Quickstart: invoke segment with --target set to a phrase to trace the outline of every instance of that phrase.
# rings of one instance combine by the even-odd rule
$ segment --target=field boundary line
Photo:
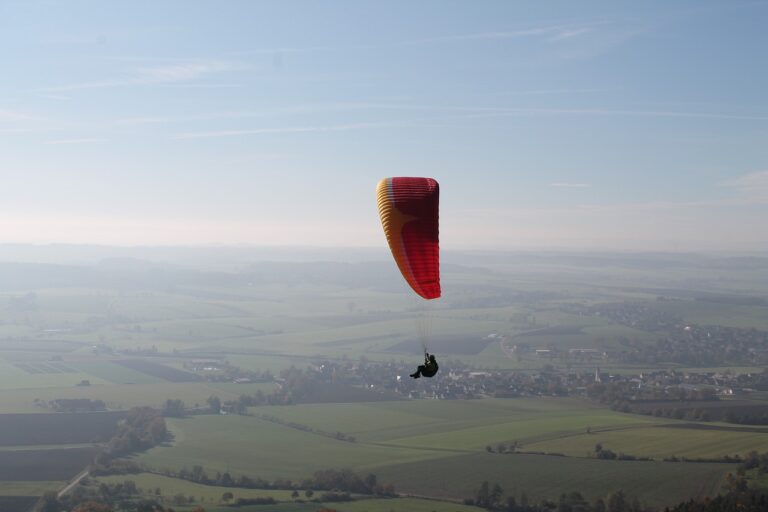
[[[654,424],[638,423],[636,424],[610,426],[590,428],[589,432],[582,430],[578,431],[563,431],[520,439],[518,441],[522,443],[528,443],[533,444],[576,436],[597,434],[598,433],[649,428],[653,428],[661,425]]]
[[[443,452],[466,454],[478,453],[479,450],[461,449],[441,448],[435,447],[413,446],[393,443],[375,442],[367,442],[365,443],[358,443],[363,445],[400,448],[415,450]]]

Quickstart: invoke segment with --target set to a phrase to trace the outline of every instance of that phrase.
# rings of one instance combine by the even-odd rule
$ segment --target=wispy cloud
[[[768,115],[733,114],[726,112],[705,112],[666,110],[642,110],[595,108],[534,108],[438,105],[423,104],[397,103],[360,103],[342,103],[291,107],[285,111],[291,110],[299,112],[330,110],[350,110],[354,109],[418,111],[451,112],[468,116],[485,117],[500,117],[520,115],[577,115],[600,116],[656,117],[705,119],[759,121],[768,121]]]
[[[5,110],[0,109],[0,122],[8,122],[31,121],[37,121],[42,120],[41,118],[33,115],[20,112],[11,111]]]
[[[202,132],[193,132],[178,134],[172,138],[176,139],[220,138],[252,135],[275,134],[305,133],[350,131],[380,127],[401,126],[406,123],[390,122],[384,122],[378,123],[369,122],[365,123],[356,123],[336,125],[320,126],[290,127],[277,127],[239,130],[225,130]]]
[[[493,31],[465,34],[450,35],[433,37],[413,40],[402,43],[408,45],[442,43],[448,43],[461,41],[484,40],[498,40],[537,36],[548,36],[553,37],[565,30],[564,26],[542,26],[523,29],[504,31]]]
[[[574,38],[588,33],[593,31],[593,27],[580,27],[569,30],[565,30],[558,33],[549,38],[549,42],[556,42]]]
[[[452,121],[535,115],[553,116],[560,115],[654,117],[666,118],[727,120],[742,121],[768,121],[768,116],[672,111],[591,109],[463,107],[430,105],[349,103],[318,106],[300,106],[261,112],[231,112],[187,117],[187,120],[216,119],[242,119],[280,114],[305,114],[346,109],[375,110],[383,110],[445,113],[445,115],[436,115],[382,122],[370,121],[331,125],[320,125],[234,129],[199,132],[188,132],[175,135],[174,139],[219,138],[250,135],[348,131],[384,127],[421,127],[425,126],[448,127]],[[114,124],[132,124],[174,122],[180,119],[151,118],[119,121]],[[589,184],[553,183],[549,186],[570,187],[583,187]]]
[[[600,116],[648,117],[667,118],[678,118],[751,121],[768,121],[768,115],[750,115],[713,112],[701,112],[662,110],[637,110],[590,108],[586,109],[578,108],[520,108],[512,107],[508,108],[484,107],[451,107],[429,106],[411,106],[411,109],[453,111],[471,113],[479,117],[497,117],[521,115],[577,115]]]
[[[208,76],[231,71],[246,69],[245,65],[241,63],[222,61],[199,61],[195,62],[181,62],[156,66],[137,67],[121,78],[70,84],[59,86],[39,88],[40,92],[57,92],[117,87],[171,84],[190,81],[204,78]]]
[[[108,139],[102,138],[73,138],[71,139],[59,139],[46,141],[45,143],[49,145],[57,145],[80,144],[97,143],[106,141]]]
[[[763,170],[749,173],[723,184],[726,186],[731,187],[737,191],[744,199],[754,202],[768,202],[768,170]]]
[[[562,188],[588,188],[592,186],[590,184],[582,183],[559,182],[549,183],[549,187]]]
[[[155,117],[144,117],[128,118],[120,119],[116,120],[110,123],[116,126],[130,126],[152,124],[160,124],[173,122],[177,121],[181,121],[181,119],[176,119],[169,117],[161,117],[157,116]]]
[[[428,45],[447,44],[476,41],[492,41],[511,40],[525,38],[541,38],[550,42],[557,42],[575,38],[594,31],[595,27],[602,25],[607,25],[611,22],[603,20],[589,22],[577,23],[555,23],[504,30],[487,31],[459,34],[438,35],[429,37],[386,42],[375,44],[353,44],[341,46],[323,45],[300,47],[287,47],[259,48],[233,54],[236,55],[273,55],[297,53],[305,53],[329,51],[369,50]]]

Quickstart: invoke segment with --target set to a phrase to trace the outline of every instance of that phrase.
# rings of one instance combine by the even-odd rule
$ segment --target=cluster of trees
[[[174,417],[178,418],[186,416],[186,407],[183,401],[179,399],[168,399],[163,405],[161,412],[162,416],[169,417]]]
[[[719,457],[696,458],[680,457],[674,455],[661,459],[665,462],[680,462],[703,463],[726,463],[733,464],[742,462],[742,458],[737,454],[735,455],[726,455]]]
[[[338,431],[334,432],[330,432],[314,428],[308,425],[284,420],[278,417],[266,414],[257,415],[260,419],[298,430],[315,434],[346,442],[356,442],[356,438],[355,436]]]
[[[733,407],[725,401],[720,404],[716,402],[705,407],[698,407],[683,404],[673,407],[660,404],[648,404],[640,402],[632,402],[624,401],[610,406],[615,410],[675,419],[682,419],[692,421],[722,421],[730,423],[748,425],[768,425],[768,407],[764,404],[758,403],[741,407]],[[686,402],[692,398],[685,398]]]
[[[675,419],[682,419],[692,421],[701,421],[706,422],[721,419],[717,417],[713,418],[712,410],[703,408],[691,407],[644,407],[643,404],[633,404],[628,407],[631,413],[650,415],[657,417],[663,417]]]
[[[725,494],[712,498],[707,498],[703,500],[691,500],[677,505],[669,509],[669,512],[763,512],[768,510],[768,495],[764,490],[746,489],[733,490]]]
[[[638,460],[643,460],[647,461],[652,459],[645,457],[640,457],[623,453],[621,452],[617,453],[609,449],[603,447],[602,443],[597,443],[594,449],[595,457],[599,459],[608,460],[629,460],[633,461]]]
[[[114,458],[150,448],[162,442],[167,437],[167,427],[164,419],[157,410],[149,407],[137,407],[128,411],[126,417],[118,423],[117,430],[105,449],[96,456],[95,466],[109,466]]]
[[[487,481],[483,481],[473,497],[464,500],[464,504],[473,505],[495,511],[504,512],[643,512],[650,512],[654,510],[644,506],[635,498],[630,499],[624,492],[620,490],[610,494],[604,498],[599,498],[591,503],[578,492],[563,493],[557,501],[545,500],[535,503],[530,500],[524,491],[519,496],[511,495],[505,498],[503,488],[497,483],[491,484]]]
[[[636,408],[646,414],[657,411],[661,416],[670,416],[669,408],[661,408],[644,403],[648,401],[662,402],[666,401],[687,402],[718,401],[717,397],[714,389],[705,387],[695,389],[691,389],[678,386],[646,386],[639,390],[636,382],[628,381],[616,381],[603,383],[592,383],[587,388],[588,396],[604,404],[609,405],[612,409],[627,412],[631,409]]]
[[[217,472],[211,476],[201,465],[196,465],[190,470],[185,468],[176,473],[162,473],[168,476],[178,478],[206,485],[237,488],[295,490],[300,489],[329,491],[384,496],[396,496],[394,485],[390,484],[380,484],[375,474],[369,474],[363,477],[348,469],[329,469],[316,471],[312,478],[297,482],[287,479],[278,479],[270,481],[258,477],[254,478],[244,475],[234,476],[227,472]]]
[[[637,498],[630,498],[621,490],[611,493],[603,498],[598,498],[592,502],[588,501],[580,492],[562,493],[558,500],[543,500],[538,503],[531,502],[524,491],[518,496],[509,496],[504,499],[504,491],[498,483],[491,485],[488,481],[484,481],[476,492],[474,497],[464,500],[465,504],[475,505],[489,510],[503,512],[658,512],[658,509],[641,504]],[[692,499],[674,506],[664,508],[664,512],[765,512],[768,508],[768,493],[764,490],[748,488],[745,478],[729,474],[726,480],[727,492],[713,498],[709,497]],[[763,454],[764,457],[768,460],[768,454]],[[755,455],[759,459],[761,455]]]
[[[728,410],[724,412],[722,419],[727,422],[732,423],[750,425],[768,425],[768,410],[759,408],[754,408],[754,410]]]
[[[491,453],[504,454],[515,453],[521,446],[518,441],[514,441],[509,444],[503,443],[499,443],[495,446],[489,445],[485,445],[486,452]]]
[[[768,473],[768,452],[760,453],[756,451],[750,451],[744,458],[738,469],[739,474],[744,474],[746,471],[755,470],[760,474]]]
[[[36,509],[42,512],[110,512],[122,511],[139,512],[173,512],[173,509],[164,507],[155,499],[137,498],[139,491],[134,482],[129,480],[112,484],[102,483],[98,486],[80,485],[75,487],[72,492],[59,498],[56,492],[48,492],[41,499]],[[194,500],[190,500],[180,495],[174,498],[174,504],[181,506],[191,505]],[[202,508],[198,507],[191,512],[205,512]]]

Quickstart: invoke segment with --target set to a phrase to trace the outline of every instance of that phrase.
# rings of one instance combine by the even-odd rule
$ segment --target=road
[[[80,473],[66,486],[58,493],[57,497],[60,498],[62,497],[70,491],[78,484],[79,484],[81,480],[89,475],[89,470],[85,469]]]

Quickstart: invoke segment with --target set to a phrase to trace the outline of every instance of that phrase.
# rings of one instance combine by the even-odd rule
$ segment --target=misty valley
[[[246,249],[116,249],[53,246],[37,249],[8,246],[0,270],[0,505],[2,511],[67,510],[92,501],[135,510],[158,505],[181,510],[416,510],[662,510],[694,498],[765,486],[768,455],[768,259],[671,254],[446,252],[443,267],[444,300],[431,307],[409,299],[385,254],[372,251],[313,252],[296,249],[285,255]],[[440,360],[440,372],[432,379],[409,379],[421,356],[420,338]]]

